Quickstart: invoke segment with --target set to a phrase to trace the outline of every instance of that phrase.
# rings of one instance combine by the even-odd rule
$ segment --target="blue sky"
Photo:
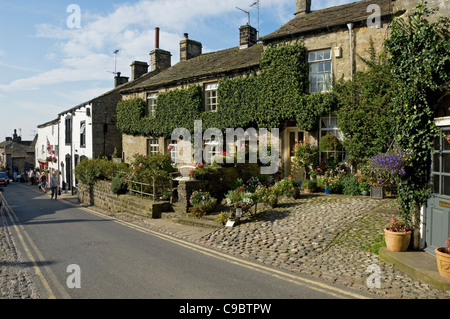
[[[154,49],[155,27],[160,27],[160,48],[172,52],[172,64],[179,62],[179,42],[186,32],[191,39],[202,42],[204,53],[237,46],[239,42],[239,27],[247,23],[248,17],[238,7],[251,12],[251,24],[257,28],[257,10],[249,6],[256,0],[228,0],[224,1],[208,0],[150,0],[114,1],[98,0],[94,1],[76,0],[65,1],[57,0],[34,1],[28,0],[0,0],[0,108],[1,112],[0,141],[13,134],[14,129],[18,130],[24,140],[31,140],[37,132],[37,126],[55,119],[59,113],[98,96],[113,88],[113,73],[116,59],[113,52],[118,49],[116,70],[126,76],[130,76],[130,63],[135,60],[150,62],[149,52]],[[260,35],[271,33],[293,18],[296,0],[260,0]],[[67,21],[74,11],[66,12],[70,4],[75,4],[80,8],[81,16],[80,28],[69,28]],[[357,0],[312,0],[312,10],[353,2]]]

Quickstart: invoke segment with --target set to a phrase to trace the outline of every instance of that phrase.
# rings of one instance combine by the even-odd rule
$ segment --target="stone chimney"
[[[310,13],[311,11],[311,0],[297,0],[296,3],[296,11],[295,15],[298,16],[303,16]]]
[[[202,53],[202,45],[199,41],[190,40],[188,35],[186,32],[184,35],[184,39],[180,41],[180,61],[186,61],[201,55]]]
[[[117,72],[115,78],[115,87],[117,87],[128,82],[129,78],[127,77],[123,77],[120,72]]]
[[[151,60],[151,70],[157,70],[161,71],[163,70],[171,67],[171,56],[172,56],[170,52],[163,50],[159,48],[160,30],[159,28],[155,28],[155,49],[150,52]]]
[[[133,61],[131,65],[131,81],[133,81],[138,78],[147,73],[148,73],[148,71],[149,65],[145,62],[137,61]]]
[[[240,29],[240,49],[245,49],[250,47],[256,44],[257,42],[257,30],[251,26],[247,24],[248,25],[241,26]]]

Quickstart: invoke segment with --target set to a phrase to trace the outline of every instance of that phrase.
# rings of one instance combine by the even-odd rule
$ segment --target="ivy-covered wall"
[[[269,47],[263,53],[260,66],[260,74],[247,74],[240,77],[220,79],[218,93],[218,112],[206,112],[203,99],[203,88],[197,84],[185,89],[178,89],[158,94],[156,117],[150,117],[145,114],[146,102],[140,98],[136,98],[119,102],[117,107],[118,127],[123,134],[138,136],[169,137],[175,128],[186,128],[193,132],[194,120],[203,120],[203,129],[215,127],[224,131],[227,128],[278,128],[283,129],[284,123],[288,120],[296,120],[299,128],[303,130],[314,131],[320,117],[333,110],[336,104],[334,93],[307,94],[309,68],[306,55],[306,50],[302,44],[298,43],[293,45]]]

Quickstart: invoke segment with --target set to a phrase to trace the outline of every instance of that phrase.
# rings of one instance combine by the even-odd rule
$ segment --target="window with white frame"
[[[84,120],[80,125],[80,147],[86,147],[86,123]]]
[[[158,94],[156,93],[152,93],[147,95],[147,115],[150,116],[154,117],[156,114],[157,100]]]
[[[150,156],[159,154],[159,140],[157,139],[148,139],[147,142],[147,154]]]
[[[177,163],[177,145],[178,141],[176,140],[170,140],[168,146],[168,151],[170,152],[171,158],[173,162],[173,163]]]
[[[215,138],[210,138],[212,139],[206,139],[204,142],[205,146],[207,146],[204,159],[207,163],[212,163],[214,157],[218,155],[222,155],[223,153],[221,145],[222,145],[221,141],[220,140]]]
[[[320,139],[327,135],[333,135],[337,136],[340,141],[342,142],[344,138],[343,134],[339,128],[338,125],[338,119],[336,115],[334,114],[330,114],[320,119]],[[346,150],[344,150],[336,152],[339,154],[337,154],[339,161],[344,161],[346,156],[345,151]],[[322,154],[321,159],[325,156],[327,157],[328,154]]]
[[[206,111],[212,112],[216,112],[217,111],[218,101],[218,88],[219,84],[217,83],[210,83],[205,85],[205,105]]]
[[[332,68],[331,53],[331,49],[327,49],[325,50],[313,51],[308,53],[308,61],[310,68],[310,72],[309,76],[310,86],[309,92],[311,93],[326,92],[332,90]]]

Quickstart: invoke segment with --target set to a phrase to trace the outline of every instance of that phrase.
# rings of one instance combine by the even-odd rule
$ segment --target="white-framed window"
[[[157,101],[158,94],[156,93],[152,93],[147,95],[147,115],[150,116],[154,117],[156,115]]]
[[[310,68],[309,78],[310,84],[309,93],[315,93],[331,91],[332,87],[332,70],[331,49],[324,49],[326,50],[312,51],[308,53],[308,61]]]
[[[177,163],[177,145],[178,141],[176,140],[170,140],[168,145],[168,149],[170,153],[173,163]]]
[[[220,140],[215,138],[210,138],[212,139],[207,139],[204,141],[204,145],[208,147],[204,149],[206,150],[206,151],[204,155],[205,156],[204,160],[208,163],[212,163],[212,159],[217,155],[222,155],[223,153],[221,145],[222,145],[221,141]]]
[[[334,114],[328,114],[327,116],[321,117],[320,122],[320,134],[319,138],[322,139],[324,136],[329,135],[333,135],[337,136],[341,143],[344,139],[343,133],[341,131],[338,126],[338,119],[336,115]],[[338,157],[339,161],[344,161],[346,156],[344,148],[343,150],[338,152]],[[321,154],[321,158],[328,155],[329,154]]]
[[[84,120],[80,125],[80,147],[86,147],[86,123]]]
[[[148,139],[147,142],[147,154],[150,156],[159,154],[159,140],[157,139]]]
[[[208,83],[210,84],[205,84],[205,107],[206,111],[211,112],[215,112],[217,111],[218,101],[218,88],[219,84],[217,83]]]

